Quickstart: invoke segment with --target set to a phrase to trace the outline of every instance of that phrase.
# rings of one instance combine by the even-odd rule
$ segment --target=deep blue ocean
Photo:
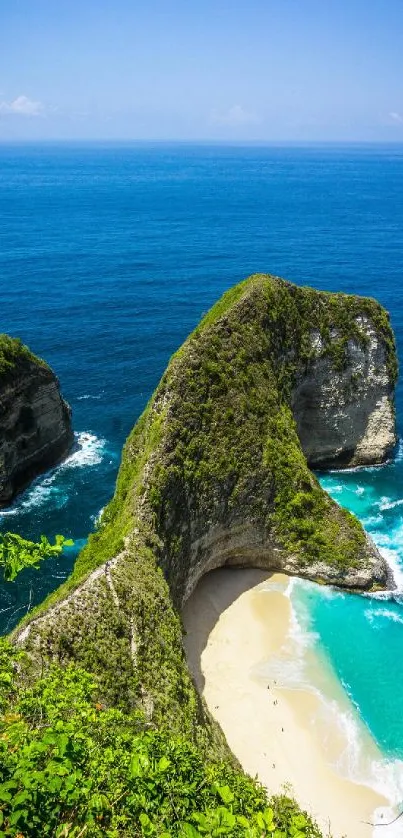
[[[403,146],[226,147],[221,145],[101,144],[15,145],[0,145],[0,252],[1,330],[19,337],[57,371],[64,395],[72,406],[77,447],[65,463],[40,479],[0,516],[0,526],[33,537],[60,532],[75,539],[75,547],[67,556],[0,588],[0,630],[4,632],[69,573],[76,554],[113,491],[122,445],[156,385],[171,355],[223,291],[255,271],[269,272],[316,288],[375,296],[390,312],[402,359],[403,342]],[[330,664],[386,758],[403,759],[403,607],[398,598],[374,599],[326,592],[302,583],[298,600],[306,629]],[[322,483],[335,499],[354,511],[396,567],[397,580],[403,591],[403,457],[398,448],[396,459],[385,467],[321,476]],[[399,426],[403,419],[402,383],[397,392]]]

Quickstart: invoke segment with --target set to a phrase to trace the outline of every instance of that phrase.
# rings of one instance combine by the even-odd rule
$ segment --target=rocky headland
[[[73,436],[70,408],[61,396],[58,380],[47,364],[35,356],[18,340],[0,334],[0,506],[5,506],[12,500],[16,493],[26,487],[31,480],[63,459],[73,444]]]
[[[226,293],[172,358],[160,384],[127,441],[114,496],[80,556],[70,579],[17,629],[13,638],[30,652],[34,674],[47,660],[76,661],[99,677],[105,702],[128,708],[141,705],[155,724],[164,723],[199,741],[214,741],[220,751],[223,739],[204,711],[191,681],[183,655],[181,623],[178,612],[203,575],[214,568],[229,565],[280,571],[358,591],[387,586],[388,567],[356,518],[333,502],[320,486],[308,465],[380,463],[390,454],[396,441],[394,395],[397,367],[394,339],[386,311],[374,300],[298,287],[273,276],[255,275]]]

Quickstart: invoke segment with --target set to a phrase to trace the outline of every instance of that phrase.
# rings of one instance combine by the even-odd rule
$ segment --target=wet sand
[[[334,838],[372,838],[375,808],[388,805],[386,799],[367,787],[345,779],[336,773],[329,763],[329,755],[336,756],[343,746],[340,728],[326,730],[326,754],[317,726],[311,723],[321,711],[319,696],[307,690],[282,689],[273,679],[261,677],[262,664],[282,649],[289,631],[291,611],[289,599],[284,593],[289,580],[280,574],[273,576],[261,571],[221,569],[204,577],[185,606],[183,616],[186,631],[185,648],[190,668],[211,712],[223,729],[230,747],[248,773],[259,778],[271,793],[279,793],[286,788],[317,821],[326,836],[330,834]]]

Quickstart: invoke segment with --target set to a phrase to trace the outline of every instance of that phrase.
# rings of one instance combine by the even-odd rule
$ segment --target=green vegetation
[[[42,360],[37,357],[22,343],[20,339],[12,338],[5,334],[0,334],[0,378],[3,382],[15,377],[17,374],[21,374],[27,371],[32,364],[39,365],[49,370],[48,365]]]
[[[128,716],[118,710],[109,708],[98,700],[96,679],[75,666],[52,668],[32,686],[14,687],[15,653],[3,640],[0,645],[0,705],[7,708],[0,721],[0,837],[27,838],[51,837],[125,838],[131,836],[149,836],[193,838],[224,835],[248,838],[320,838],[320,833],[309,817],[299,811],[294,802],[285,796],[273,798],[269,806],[263,788],[226,763],[205,763],[198,750],[189,741],[167,729],[156,730],[139,711]],[[18,663],[20,670],[25,666],[20,653]]]
[[[346,568],[366,562],[364,533],[357,521],[328,498],[307,466],[299,444],[289,402],[295,381],[314,355],[312,334],[321,337],[321,354],[329,356],[337,370],[345,364],[347,343],[351,338],[365,346],[368,338],[360,323],[363,316],[369,319],[385,344],[392,386],[397,379],[397,363],[394,338],[386,311],[374,300],[345,294],[333,294],[297,286],[274,277],[256,274],[223,294],[172,359],[156,391],[126,442],[114,497],[103,513],[101,524],[81,553],[69,580],[28,618],[32,619],[75,589],[94,569],[123,550],[127,538],[137,529],[136,548],[150,547],[159,560],[176,601],[180,601],[184,579],[180,572],[188,563],[190,518],[199,515],[214,523],[224,512],[234,519],[238,511],[272,536],[280,548],[294,551],[303,566],[318,558],[340,570],[340,585]]]
[[[299,444],[291,407],[292,390],[316,352],[312,335],[320,338],[320,355],[328,355],[336,371],[344,368],[349,340],[365,346],[368,340],[361,318],[367,316],[385,343],[389,372],[394,383],[397,373],[393,334],[386,313],[376,301],[340,294],[335,295],[298,287],[272,277],[256,276],[228,292],[213,308],[171,362],[144,420],[148,425],[150,438],[156,421],[161,422],[160,404],[169,404],[164,441],[147,478],[148,518],[164,545],[159,556],[174,594],[180,602],[185,579],[179,577],[189,555],[191,519],[208,519],[211,525],[238,519],[250,521],[279,547],[295,554],[301,567],[319,561],[338,570],[341,584],[345,570],[367,562],[365,536],[359,524],[329,499],[309,470]],[[131,453],[129,438],[126,456]]]
[[[365,536],[358,522],[326,495],[310,471],[300,447],[292,412],[292,391],[316,353],[329,357],[336,372],[345,366],[349,339],[364,346],[368,340],[361,318],[368,317],[384,343],[392,383],[397,373],[393,336],[386,313],[375,301],[299,288],[276,278],[258,275],[226,293],[172,359],[156,391],[125,445],[115,494],[81,554],[69,579],[18,627],[13,640],[23,637],[24,659],[16,660],[4,646],[0,678],[3,688],[2,777],[0,791],[0,836],[140,836],[272,836],[276,838],[318,838],[319,831],[294,803],[283,796],[267,802],[262,789],[242,773],[194,687],[184,657],[179,609],[192,574],[205,559],[203,540],[209,532],[246,523],[280,555],[292,555],[297,566],[316,578],[318,563],[332,571],[341,585],[351,567],[366,567],[368,560]]]
[[[62,535],[57,535],[53,546],[46,537],[42,536],[39,544],[26,539],[15,533],[7,532],[5,533],[0,533],[0,565],[3,569],[4,577],[5,581],[13,581],[21,570],[28,567],[38,568],[41,561],[45,559],[59,555],[65,546],[72,546],[74,542],[70,539],[65,539]]]
[[[29,655],[0,638],[0,838],[81,838],[86,835],[90,838],[200,838],[226,835],[235,838],[322,838],[316,824],[285,794],[267,800],[265,791],[259,784],[246,776],[229,760],[206,760],[201,749],[182,733],[175,733],[162,716],[158,728],[139,707],[127,714],[116,707],[105,705],[99,679],[74,664],[51,665],[45,675],[31,681]],[[54,546],[43,536],[37,545],[11,533],[3,537],[4,564],[8,579],[14,579],[25,566],[34,566],[45,557],[59,554],[68,541],[58,535]]]

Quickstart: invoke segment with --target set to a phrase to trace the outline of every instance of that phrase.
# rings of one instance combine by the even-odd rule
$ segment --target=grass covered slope
[[[50,371],[50,369],[44,361],[36,356],[19,339],[11,337],[3,333],[0,336],[0,387],[9,381],[14,381],[16,377],[27,371],[34,365]]]
[[[172,359],[156,391],[128,439],[123,454],[115,495],[103,514],[101,524],[79,556],[70,579],[19,627],[16,636],[32,649],[33,660],[38,664],[38,651],[47,658],[79,661],[85,668],[100,675],[107,701],[130,709],[140,700],[157,723],[163,720],[194,738],[205,738],[206,716],[195,695],[183,656],[180,624],[176,611],[203,573],[223,564],[238,564],[286,571],[357,588],[386,583],[386,567],[356,519],[330,499],[309,469],[298,440],[292,409],[293,390],[313,358],[312,332],[321,334],[321,350],[337,368],[344,365],[343,355],[351,341],[366,343],[360,324],[363,315],[370,319],[382,343],[392,388],[397,373],[394,341],[386,312],[373,300],[297,287],[277,278],[259,275],[250,278],[225,294]]]
[[[104,514],[101,529],[77,562],[77,574],[92,566],[94,556],[107,557],[112,540],[128,534],[136,527],[157,557],[178,605],[204,571],[221,564],[236,563],[282,569],[356,588],[385,582],[385,570],[355,517],[338,507],[324,492],[308,468],[298,438],[292,408],[293,391],[315,356],[312,333],[321,335],[321,355],[326,355],[336,371],[342,370],[350,342],[365,346],[368,337],[359,323],[363,316],[369,319],[384,346],[386,363],[392,391],[397,373],[394,340],[386,312],[374,300],[301,288],[273,277],[255,276],[233,288],[216,304],[171,361],[152,400],[126,443],[115,498]]]
[[[247,782],[230,755],[222,735],[195,691],[184,657],[178,608],[204,572],[227,563],[282,570],[357,588],[386,583],[386,568],[354,516],[339,508],[324,492],[309,469],[296,432],[294,392],[319,356],[329,360],[335,375],[347,365],[351,345],[367,349],[368,335],[362,323],[370,322],[381,347],[392,399],[397,374],[394,340],[385,311],[375,301],[300,288],[272,276],[254,276],[225,294],[173,357],[157,389],[126,443],[114,496],[78,558],[72,576],[18,627],[12,641],[27,652],[17,696],[7,696],[6,704],[38,738],[37,721],[53,713],[53,704],[57,703],[56,722],[60,728],[68,722],[75,728],[88,712],[94,762],[89,766],[84,758],[78,769],[85,775],[86,788],[97,786],[105,825],[108,812],[110,832],[100,824],[95,813],[88,835],[273,835],[275,827],[254,820],[262,806],[261,791],[241,784]],[[201,784],[186,792],[187,803],[165,789],[157,805],[151,791],[152,802],[143,789],[132,805],[140,808],[131,814],[125,803],[114,809],[113,799],[126,800],[133,777],[126,772],[134,731],[146,739],[137,747],[145,749],[143,777],[152,765],[153,779],[145,778],[145,787],[155,788],[155,774],[166,751],[176,780],[195,759]],[[273,801],[276,825],[285,836],[318,836],[311,822],[291,823],[298,815],[296,804]],[[116,744],[108,738],[110,764],[120,766],[120,792],[108,785],[116,775],[99,762],[108,732],[92,718],[94,704],[117,715],[110,720],[116,722]],[[63,830],[70,816],[76,832],[60,831],[60,835],[82,835],[85,813],[60,801]],[[89,676],[84,709],[68,698],[72,680]],[[197,821],[198,812],[218,807],[230,811],[225,824]],[[173,812],[183,813],[190,828],[181,827],[182,814],[170,814],[172,824],[158,819],[158,805],[170,806],[167,795],[173,800]],[[58,704],[54,696],[46,707],[52,683],[42,677],[51,666],[63,698]],[[32,716],[30,692],[41,696],[41,709]],[[15,749],[8,753],[6,766],[12,781]],[[147,730],[160,732],[162,739],[147,738]],[[140,823],[138,810],[153,821]]]

